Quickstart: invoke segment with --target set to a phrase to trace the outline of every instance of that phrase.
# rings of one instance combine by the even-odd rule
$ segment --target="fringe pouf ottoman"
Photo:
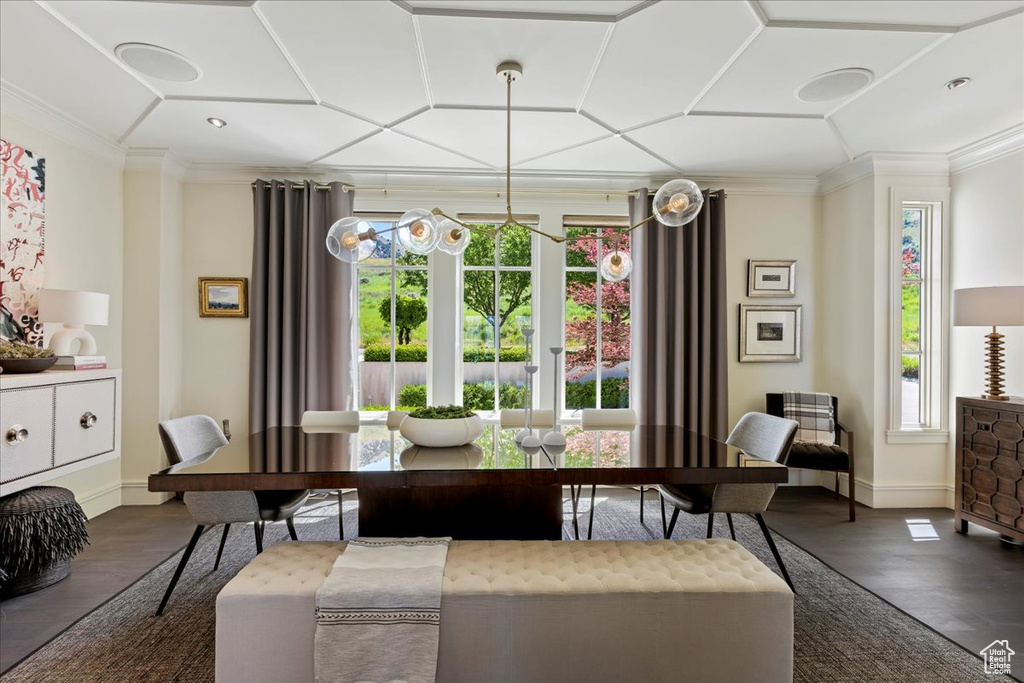
[[[7,598],[42,589],[67,577],[71,568],[71,559],[88,544],[85,514],[71,491],[60,487],[42,486],[27,489],[0,498],[0,597]]]

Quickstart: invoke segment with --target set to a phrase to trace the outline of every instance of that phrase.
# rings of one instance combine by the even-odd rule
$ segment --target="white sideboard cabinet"
[[[53,370],[34,374],[0,374],[0,497],[45,482],[51,479],[120,457],[121,433],[121,371],[114,369],[72,371]]]

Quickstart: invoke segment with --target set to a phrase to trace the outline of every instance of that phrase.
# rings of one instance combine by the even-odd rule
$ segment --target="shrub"
[[[463,388],[463,405],[467,408],[473,410],[492,410],[494,385],[490,381],[480,383],[464,383]],[[525,400],[525,386],[521,386],[511,383],[502,383],[499,388],[499,408],[521,408]],[[427,403],[426,398],[426,386],[422,384],[412,384],[404,387],[399,391],[397,403],[406,406],[426,407]]]
[[[427,346],[419,344],[396,345],[396,362],[425,362],[427,358]],[[372,344],[365,347],[363,358],[365,362],[390,362],[390,346],[386,344]],[[493,362],[494,358],[493,349],[466,349],[463,355],[464,362]],[[504,348],[499,350],[499,360],[503,362],[525,362],[525,348]]]
[[[405,386],[398,392],[397,403],[404,406],[426,407],[427,403],[427,393],[425,384],[411,384]]]
[[[902,358],[902,376],[904,379],[917,380],[919,379],[920,367],[919,358],[904,355]]]
[[[578,382],[566,382],[565,404],[567,408],[596,408],[596,379]],[[628,380],[624,378],[608,378],[602,380],[602,387],[601,404],[603,408],[624,408],[629,406],[629,397]]]

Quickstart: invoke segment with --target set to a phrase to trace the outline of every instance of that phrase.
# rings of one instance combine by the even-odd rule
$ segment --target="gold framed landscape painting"
[[[248,303],[247,278],[243,277],[234,278],[218,277],[199,277],[199,307],[200,317],[227,317],[248,318]]]

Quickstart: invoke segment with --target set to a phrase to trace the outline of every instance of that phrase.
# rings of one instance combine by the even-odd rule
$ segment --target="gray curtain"
[[[631,377],[633,405],[637,406],[639,421],[644,424],[678,425],[710,437],[725,439],[728,433],[727,322],[725,217],[725,192],[705,192],[703,208],[695,219],[683,227],[672,228],[653,220],[634,232],[632,242],[633,271],[632,280],[633,319],[632,324],[633,367]],[[650,216],[652,196],[644,189],[629,201],[630,220],[633,225]]]
[[[301,189],[293,189],[291,182],[257,181],[254,185],[254,237],[250,303],[250,389],[249,424],[252,434],[271,427],[299,425],[304,410],[347,410],[355,408],[358,337],[355,268],[331,257],[324,245],[328,229],[338,219],[352,215],[353,192],[343,192],[341,183],[332,183],[329,190],[316,190],[314,182],[306,181]]]

